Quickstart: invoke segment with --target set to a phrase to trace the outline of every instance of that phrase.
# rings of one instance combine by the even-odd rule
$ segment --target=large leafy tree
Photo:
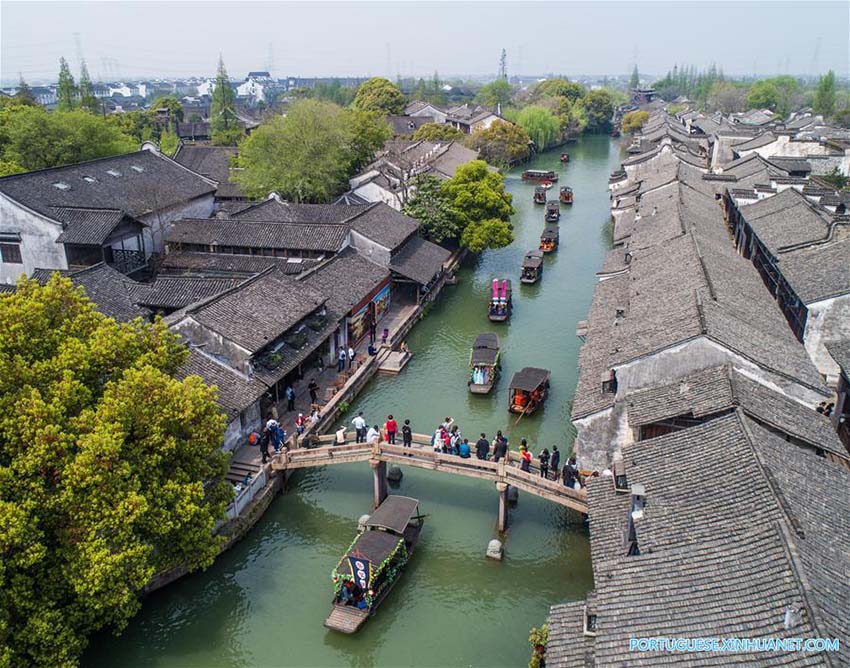
[[[371,111],[394,115],[402,114],[406,103],[405,96],[397,86],[388,80],[380,77],[373,77],[359,86],[352,105],[362,111]]]
[[[64,57],[60,57],[60,68],[58,80],[57,95],[57,111],[70,111],[75,107],[76,103],[77,91],[74,80],[67,62]]]
[[[500,105],[504,107],[510,103],[513,95],[513,88],[507,80],[503,79],[497,79],[497,80],[484,85],[479,91],[476,97],[476,101],[480,104],[489,107],[494,108]]]
[[[287,199],[298,202],[326,202],[343,190],[348,176],[376,147],[377,140],[388,136],[389,127],[385,124],[386,131],[370,128],[369,120],[377,117],[343,110],[332,103],[309,99],[303,99],[293,103],[285,117],[278,116],[260,126],[241,144],[239,162],[241,168],[233,176],[249,196],[260,198],[275,190]]]
[[[0,115],[0,159],[16,164],[27,170],[43,169],[138,150],[138,141],[123,133],[111,120],[80,110],[49,113],[40,107],[18,105],[2,108]]]
[[[546,97],[561,97],[566,98],[573,102],[586,96],[586,89],[580,84],[561,78],[554,78],[545,80],[536,86],[532,95],[532,100],[539,100]]]
[[[184,116],[183,107],[180,101],[177,97],[168,95],[170,96],[161,96],[155,99],[151,105],[150,110],[154,113],[159,109],[168,109],[171,116],[179,122],[183,122]]]
[[[511,194],[504,191],[504,178],[500,174],[490,171],[483,160],[475,160],[459,167],[452,178],[444,183],[443,191],[448,197],[456,219],[457,227],[461,230],[460,243],[474,252],[479,252],[487,247],[499,248],[509,244],[513,239],[510,216],[514,213]]]
[[[560,121],[552,111],[542,106],[536,105],[529,105],[518,112],[513,120],[524,129],[534,142],[538,151],[543,151],[546,147],[557,141],[560,135]]]
[[[754,82],[747,94],[746,102],[749,109],[764,109],[775,110],[777,105],[778,91],[773,82],[768,80]]]
[[[459,130],[449,124],[433,123],[427,123],[416,129],[412,136],[413,140],[441,141],[462,140],[466,135]]]
[[[479,156],[488,163],[500,167],[511,165],[528,157],[530,137],[524,128],[517,124],[501,121],[495,121],[489,128],[473,133],[468,140],[468,145],[479,151]]]
[[[87,634],[108,625],[121,629],[139,608],[138,593],[154,574],[179,566],[193,569],[211,564],[221,543],[212,533],[233,493],[224,478],[228,457],[219,449],[225,422],[214,401],[214,391],[194,376],[178,382],[172,376],[187,354],[175,336],[161,323],[118,323],[96,311],[92,303],[66,279],[55,276],[44,287],[23,278],[16,292],[0,297],[0,485],[0,663],[5,666],[74,667],[87,642]]]
[[[442,182],[436,177],[429,174],[418,176],[413,184],[415,189],[411,197],[404,207],[404,213],[420,221],[420,229],[423,236],[434,243],[442,244],[458,241],[463,230],[447,193],[443,191]]]
[[[219,58],[217,74],[212,94],[210,110],[210,130],[213,141],[217,143],[232,144],[233,134],[238,127],[238,121],[236,113],[236,104],[235,93],[230,84],[229,78],[222,57]],[[216,136],[223,133],[227,134],[226,141],[222,141],[223,138]]]
[[[348,169],[349,173],[355,172],[373,160],[376,153],[392,135],[392,128],[383,115],[378,112],[363,111],[351,108],[343,110],[341,117],[345,131],[348,135],[348,147],[350,155]]]
[[[828,73],[820,78],[814,95],[813,108],[816,113],[821,114],[825,117],[831,116],[835,112],[836,94],[835,74],[831,69]]]
[[[32,106],[36,106],[37,102],[30,87],[21,74],[17,92],[16,91],[15,99],[21,104]]]
[[[604,89],[596,89],[590,91],[585,97],[583,101],[583,105],[587,119],[587,126],[590,131],[597,132],[605,132],[610,130],[612,117],[614,110],[614,99],[610,92]]]
[[[633,133],[640,130],[649,118],[649,113],[646,111],[634,111],[624,114],[622,121],[622,131]]]
[[[81,66],[79,86],[80,108],[93,113],[98,113],[100,110],[100,102],[95,93],[94,86],[91,80],[85,61],[83,59]]]

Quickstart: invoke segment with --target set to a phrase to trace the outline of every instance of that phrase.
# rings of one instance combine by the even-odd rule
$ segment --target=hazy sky
[[[1,0],[0,5],[0,78],[16,79],[20,71],[27,80],[56,79],[58,57],[64,55],[76,70],[80,52],[86,60],[93,77],[115,79],[151,76],[213,75],[220,51],[232,78],[241,78],[250,70],[271,68],[273,76],[357,75],[431,75],[436,69],[442,76],[495,73],[501,48],[507,49],[509,73],[625,73],[636,61],[644,73],[665,73],[675,62],[706,66],[714,61],[729,74],[813,73],[833,69],[841,76],[848,75],[850,20],[850,2],[454,2],[50,2]]]

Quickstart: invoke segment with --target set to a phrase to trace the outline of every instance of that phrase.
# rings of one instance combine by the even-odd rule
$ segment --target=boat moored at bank
[[[376,610],[400,577],[416,546],[425,518],[419,513],[418,500],[403,496],[388,496],[367,520],[364,531],[360,533],[343,556],[332,573],[334,588],[334,598],[331,610],[324,624],[327,628],[347,634],[355,633]]]

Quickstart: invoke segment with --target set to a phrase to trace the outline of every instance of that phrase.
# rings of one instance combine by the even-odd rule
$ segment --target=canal
[[[288,493],[278,497],[251,533],[205,572],[193,575],[151,596],[119,639],[105,633],[95,636],[83,664],[89,668],[300,666],[522,666],[529,660],[528,630],[544,621],[551,603],[582,598],[593,585],[587,532],[580,515],[523,493],[511,514],[503,563],[484,559],[486,543],[495,536],[497,494],[492,483],[407,468],[397,493],[417,497],[428,517],[417,552],[399,584],[360,634],[349,638],[327,631],[322,625],[331,601],[330,571],[355,535],[357,517],[368,510],[372,500],[372,473],[365,463],[298,472]],[[617,144],[601,135],[567,146],[573,160],[562,167],[557,151],[538,156],[527,168],[559,170],[562,185],[572,185],[577,199],[571,208],[562,207],[559,251],[546,257],[542,283],[520,287],[517,276],[524,252],[537,246],[543,225],[543,207],[532,204],[532,186],[521,182],[519,169],[509,173],[506,184],[514,196],[514,244],[470,259],[460,271],[458,286],[447,286],[440,300],[407,339],[414,357],[399,377],[376,377],[350,408],[363,411],[370,422],[383,421],[387,414],[410,419],[415,431],[428,432],[447,414],[455,418],[472,442],[480,431],[506,430],[513,448],[525,436],[535,452],[555,444],[566,453],[572,441],[568,409],[577,378],[576,323],[587,315],[597,272],[608,246],[609,204],[606,181],[621,159]],[[504,371],[492,395],[471,397],[466,388],[469,347],[477,334],[488,330],[500,334]],[[552,390],[545,409],[518,422],[506,411],[510,376],[525,365],[552,369]],[[510,277],[514,284],[514,314],[508,323],[489,323],[485,307],[492,278]]]

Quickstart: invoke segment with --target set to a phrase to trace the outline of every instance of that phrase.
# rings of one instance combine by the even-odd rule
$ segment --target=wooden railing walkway
[[[432,448],[429,435],[414,434],[412,447],[408,448],[383,442],[373,445],[353,443],[354,432],[347,434],[347,444],[335,446],[326,443],[333,443],[334,436],[321,436],[316,439],[320,447],[291,449],[272,458],[272,468],[276,470],[288,470],[363,461],[380,462],[409,466],[488,480],[509,485],[585,514],[587,513],[586,489],[576,490],[565,487],[562,483],[542,478],[536,466],[529,472],[521,471],[518,453],[511,452],[499,462],[478,459],[474,456],[467,458],[436,452]]]

